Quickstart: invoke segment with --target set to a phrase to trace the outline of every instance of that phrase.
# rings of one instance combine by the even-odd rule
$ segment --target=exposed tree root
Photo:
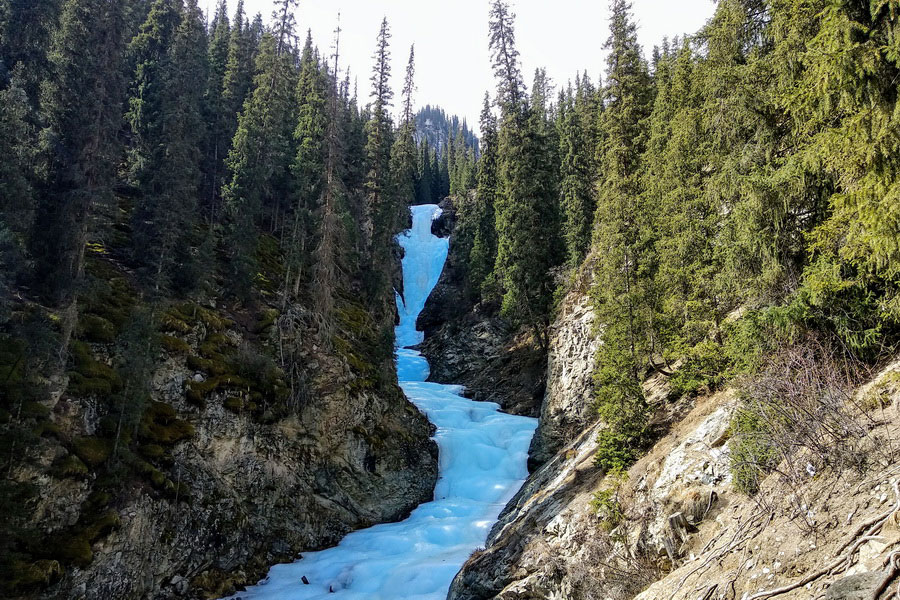
[[[772,590],[765,590],[749,596],[746,600],[760,600],[784,594],[806,585],[824,576],[841,572],[850,566],[854,555],[863,544],[871,540],[880,530],[889,517],[900,509],[900,481],[894,481],[893,486],[896,502],[891,510],[865,522],[855,530],[851,538],[839,548],[837,558],[826,566],[810,574],[798,581]],[[894,571],[886,580],[875,598],[877,598],[894,577]],[[860,539],[860,534],[865,534]]]

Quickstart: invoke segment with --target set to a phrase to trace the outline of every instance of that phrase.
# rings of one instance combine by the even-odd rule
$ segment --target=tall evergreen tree
[[[43,84],[41,104],[42,119],[46,126],[41,138],[41,170],[43,174],[34,230],[31,236],[31,251],[36,260],[35,282],[45,297],[56,305],[68,307],[63,341],[64,346],[74,324],[76,286],[81,278],[84,254],[92,208],[98,202],[109,201],[119,155],[117,137],[120,128],[124,90],[121,61],[124,51],[124,32],[123,3],[110,0],[67,0],[63,8],[59,26],[53,37],[49,54],[51,77]]]
[[[558,262],[556,190],[544,97],[546,90],[540,72],[531,104],[527,99],[519,70],[512,15],[506,2],[495,0],[491,8],[490,37],[494,69],[498,79],[498,103],[501,113],[499,132],[499,190],[496,203],[496,221],[498,248],[495,268],[498,283],[502,291],[502,314],[514,323],[529,325],[542,349],[548,346],[547,334],[553,298],[553,285],[550,271]]]
[[[399,130],[391,150],[391,167],[392,191],[397,197],[397,202],[402,206],[414,203],[416,195],[415,187],[417,172],[416,161],[417,157],[415,141],[416,125],[413,104],[415,64],[415,58],[414,47],[411,47],[405,74]]]
[[[311,34],[308,34],[301,57],[296,99],[298,114],[298,121],[295,133],[297,152],[292,171],[297,185],[292,231],[287,252],[285,301],[299,293],[303,270],[308,266],[311,250],[316,245],[315,222],[319,215],[325,177],[325,164],[327,156],[327,130],[330,125],[328,80],[323,72],[312,43]]]
[[[498,140],[497,121],[491,109],[489,96],[486,91],[480,122],[482,155],[478,163],[477,183],[473,213],[473,219],[475,224],[472,249],[469,255],[469,276],[470,286],[474,293],[483,296],[482,287],[491,275],[496,260],[497,246],[495,206],[498,190]]]
[[[650,315],[652,311],[652,294],[649,289],[654,265],[650,233],[644,208],[641,204],[640,161],[646,142],[647,117],[650,111],[651,93],[650,77],[638,41],[628,0],[613,0],[611,4],[611,32],[605,46],[608,52],[606,85],[604,89],[605,110],[600,115],[600,139],[597,156],[601,177],[598,187],[594,246],[603,258],[595,274],[594,295],[598,321],[603,324],[596,376],[597,394],[601,415],[611,427],[603,433],[601,447],[617,447],[621,455],[605,467],[625,466],[644,437],[646,421],[646,403],[641,386],[649,350]]]
[[[133,242],[137,259],[147,267],[147,276],[157,290],[167,285],[177,264],[176,257],[186,245],[191,223],[195,217],[200,179],[199,153],[205,131],[202,116],[203,88],[194,83],[206,80],[206,32],[196,0],[189,0],[184,8],[170,0],[155,0],[140,33],[132,43],[132,51],[138,59],[128,117],[132,132],[132,147],[129,153],[129,165],[140,196],[133,215]]]
[[[227,4],[225,0],[221,0],[219,4],[212,24],[208,49],[208,73],[204,103],[204,116],[208,130],[205,142],[203,166],[204,170],[204,184],[202,196],[202,203],[211,221],[214,221],[219,211],[219,198],[225,175],[224,161],[233,135],[231,124],[235,117],[229,110],[224,97],[225,77],[228,64],[231,29],[227,12]]]
[[[391,36],[387,20],[384,19],[379,30],[374,57],[375,63],[370,81],[372,85],[372,101],[367,129],[366,157],[367,171],[365,186],[367,197],[365,218],[363,232],[367,254],[372,255],[374,245],[385,245],[393,234],[393,229],[396,222],[395,206],[390,187],[390,152],[392,144],[392,124],[390,110],[393,94],[390,85],[391,70],[389,41]]]
[[[264,216],[270,217],[270,225],[274,224],[286,198],[292,198],[291,166],[297,153],[294,147],[294,133],[297,122],[295,110],[296,73],[292,48],[282,43],[281,52],[277,52],[279,41],[273,34],[266,33],[263,37],[256,65],[255,89],[248,98],[240,115],[238,128],[226,163],[232,175],[223,192],[224,203],[228,221],[226,243],[230,258],[230,281],[234,292],[247,299],[256,273],[256,255],[259,227],[263,226]],[[282,36],[287,39],[292,33],[282,26]]]

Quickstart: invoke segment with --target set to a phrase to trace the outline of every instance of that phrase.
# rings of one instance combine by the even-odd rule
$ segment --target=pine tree
[[[82,274],[84,251],[92,209],[96,203],[109,201],[119,156],[117,140],[122,115],[123,87],[121,60],[124,53],[124,24],[122,3],[110,0],[67,0],[63,8],[59,26],[51,43],[49,57],[52,76],[44,84],[41,103],[42,120],[46,124],[40,149],[42,180],[34,229],[30,239],[31,253],[35,260],[35,282],[45,297],[56,305],[68,307],[63,342],[65,346],[75,318],[75,291]]]
[[[133,240],[135,257],[147,267],[146,275],[156,290],[168,285],[177,263],[176,257],[188,244],[186,236],[190,233],[190,224],[195,217],[200,178],[199,153],[205,130],[202,115],[203,88],[194,84],[206,79],[206,32],[196,0],[189,0],[183,11],[172,0],[155,0],[140,33],[132,43],[132,52],[138,58],[128,116],[133,140],[129,155],[130,170],[140,195],[133,217]]]
[[[303,270],[308,266],[311,250],[318,242],[315,236],[315,221],[318,217],[326,179],[325,166],[327,154],[327,131],[331,123],[328,110],[329,84],[313,48],[311,34],[308,34],[301,57],[296,99],[298,114],[298,123],[294,134],[297,146],[297,153],[293,166],[293,174],[297,183],[297,201],[294,209],[292,233],[288,246],[286,270],[285,301],[299,293]]]
[[[416,194],[415,186],[417,176],[415,135],[416,131],[415,115],[413,111],[413,103],[415,63],[414,47],[411,47],[405,75],[404,86],[402,92],[402,109],[400,127],[391,151],[391,187],[401,207],[415,202]]]
[[[204,112],[208,133],[205,143],[203,166],[204,170],[204,186],[202,196],[203,204],[210,221],[215,221],[220,208],[220,194],[225,176],[224,162],[233,134],[231,124],[235,117],[229,110],[224,97],[225,77],[228,64],[231,29],[227,12],[227,4],[225,0],[220,0],[212,25],[209,42],[208,59],[209,68],[205,93]]]
[[[419,145],[418,164],[418,175],[416,183],[416,204],[428,204],[433,202],[434,198],[434,175],[432,170],[431,153],[427,137],[423,137]]]
[[[238,128],[226,163],[231,174],[231,180],[222,191],[227,218],[226,241],[231,271],[229,280],[233,290],[240,297],[248,299],[252,283],[256,275],[256,252],[259,227],[263,227],[264,216],[270,217],[270,227],[275,223],[283,202],[293,197],[291,167],[296,153],[293,134],[297,123],[295,112],[296,74],[292,50],[283,40],[281,54],[277,52],[279,40],[267,32],[263,37],[256,65],[255,89],[246,102],[240,115]],[[285,27],[279,27],[281,38],[288,39],[293,34]]]
[[[530,105],[525,94],[518,63],[512,16],[505,1],[497,0],[492,5],[490,26],[494,68],[498,79],[498,103],[501,113],[498,140],[499,172],[499,189],[496,201],[496,224],[498,244],[495,272],[503,295],[501,313],[513,323],[530,326],[540,347],[546,349],[548,342],[547,335],[553,299],[553,284],[550,272],[558,263],[559,258],[556,195],[556,175],[545,102],[545,80],[539,71]]]
[[[230,143],[237,128],[238,117],[253,86],[257,43],[254,39],[255,34],[252,27],[247,23],[244,11],[244,0],[238,0],[236,11],[231,26],[228,46],[226,67],[223,77],[222,101],[223,105],[223,134],[227,140],[226,146]]]
[[[597,117],[585,106],[589,103],[590,93],[579,77],[576,81],[574,97],[571,88],[561,105],[560,116],[560,155],[561,159],[560,182],[561,205],[564,218],[563,230],[565,239],[568,265],[576,268],[585,256],[590,245],[595,208],[594,172],[592,159],[593,143],[590,124]]]
[[[488,93],[486,93],[481,114],[481,143],[482,153],[478,165],[477,183],[473,215],[475,226],[472,249],[469,255],[469,276],[470,288],[481,297],[485,296],[482,287],[491,275],[496,260],[497,244],[495,206],[498,188],[498,140],[497,121],[492,111]]]
[[[635,451],[644,441],[647,408],[641,385],[649,352],[650,320],[653,298],[648,288],[652,279],[654,260],[646,212],[641,204],[640,161],[646,142],[646,120],[650,110],[651,90],[649,74],[638,43],[630,3],[625,0],[613,0],[611,7],[611,32],[605,47],[608,51],[606,85],[604,89],[605,108],[600,117],[600,141],[597,154],[601,177],[598,188],[594,242],[595,250],[603,258],[596,271],[593,292],[598,321],[603,324],[595,381],[601,417],[611,426],[602,435],[600,461],[605,468],[625,467]]]
[[[367,127],[366,159],[367,171],[365,186],[367,198],[366,203],[366,214],[363,227],[366,253],[371,256],[375,245],[382,246],[388,244],[396,221],[394,201],[390,187],[390,151],[392,144],[392,124],[389,110],[393,95],[390,85],[391,74],[389,41],[391,36],[387,20],[384,19],[379,30],[374,57],[375,63],[371,77],[373,101],[370,108],[370,115]]]

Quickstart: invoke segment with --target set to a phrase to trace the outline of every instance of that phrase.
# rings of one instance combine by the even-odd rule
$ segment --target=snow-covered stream
[[[302,560],[273,567],[264,581],[234,598],[291,600],[298,599],[444,600],[454,576],[471,553],[484,544],[490,528],[504,506],[527,478],[527,451],[538,421],[534,419],[503,414],[496,404],[471,401],[461,396],[462,387],[425,382],[429,372],[428,362],[417,351],[407,348],[423,341],[423,333],[415,330],[416,320],[442,272],[448,251],[448,240],[431,235],[432,220],[441,213],[436,205],[413,206],[413,228],[398,237],[405,250],[403,265],[405,303],[398,295],[399,324],[396,328],[397,366],[400,384],[409,399],[437,426],[436,440],[440,449],[439,478],[432,501],[421,505],[403,522],[379,525],[347,535],[338,546],[319,552],[304,553]]]

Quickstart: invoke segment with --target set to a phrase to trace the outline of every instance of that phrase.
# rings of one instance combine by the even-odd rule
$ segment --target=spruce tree
[[[247,300],[256,274],[256,254],[259,228],[264,226],[264,217],[269,217],[270,229],[275,223],[283,202],[293,197],[291,167],[296,153],[293,134],[297,123],[295,112],[296,74],[292,49],[285,41],[293,34],[286,26],[280,26],[281,53],[277,52],[280,40],[270,33],[264,34],[256,64],[255,89],[248,98],[240,115],[238,127],[226,162],[232,177],[222,192],[227,219],[225,244],[229,256],[230,284],[234,293]]]
[[[387,20],[384,18],[378,33],[374,58],[375,62],[370,80],[372,84],[372,101],[369,120],[367,124],[366,160],[367,172],[365,184],[366,194],[366,214],[363,226],[363,234],[367,254],[372,257],[375,246],[386,247],[393,233],[393,229],[397,222],[393,193],[390,187],[390,157],[392,142],[392,120],[389,112],[393,95],[390,85],[391,70],[389,41],[391,36]]]
[[[417,156],[415,141],[416,126],[413,108],[413,95],[415,88],[414,78],[415,70],[415,58],[414,47],[411,47],[405,74],[404,85],[402,92],[401,120],[398,132],[391,151],[391,167],[392,191],[396,196],[398,204],[402,207],[414,203],[416,198]]]
[[[196,0],[189,0],[183,10],[172,0],[155,0],[140,33],[131,44],[137,63],[128,117],[132,133],[132,146],[129,152],[129,166],[139,194],[132,221],[134,253],[137,260],[144,265],[147,278],[156,290],[167,286],[179,261],[176,257],[187,246],[191,223],[195,217],[200,178],[199,154],[205,131],[202,116],[203,89],[195,83],[206,79],[206,32]]]
[[[495,207],[498,189],[498,140],[497,121],[492,111],[488,94],[486,92],[480,121],[482,154],[477,167],[477,184],[473,212],[474,228],[473,243],[469,258],[469,279],[470,287],[477,296],[485,297],[482,287],[491,275],[496,260],[497,246]]]
[[[287,251],[285,300],[299,293],[303,272],[309,263],[310,252],[317,242],[316,221],[320,215],[320,204],[324,190],[327,146],[326,134],[331,121],[328,112],[329,85],[312,44],[311,34],[308,34],[301,56],[296,98],[298,121],[294,134],[297,146],[297,153],[292,167],[297,186],[292,229]]]
[[[614,0],[611,4],[611,32],[605,46],[608,52],[606,85],[604,89],[605,110],[600,115],[600,141],[597,152],[598,166],[601,177],[598,185],[594,246],[603,260],[598,263],[593,291],[598,322],[603,324],[595,381],[601,417],[610,425],[601,436],[599,460],[605,468],[625,467],[639,446],[644,442],[647,408],[641,385],[649,353],[653,296],[650,290],[654,265],[651,230],[641,201],[640,162],[646,142],[647,117],[650,111],[651,93],[650,77],[638,43],[630,3],[625,0]]]
[[[502,293],[502,314],[513,323],[530,327],[543,350],[548,346],[547,329],[549,325],[553,299],[553,286],[551,271],[558,263],[559,255],[556,187],[556,175],[545,100],[546,88],[542,74],[538,72],[537,85],[530,103],[525,93],[518,64],[512,15],[506,2],[496,0],[492,6],[490,27],[494,69],[498,79],[498,103],[501,113],[498,147],[499,163],[499,188],[496,204],[496,223],[498,246],[495,270]]]
[[[227,12],[227,4],[225,0],[221,0],[219,4],[212,24],[208,49],[208,74],[204,102],[204,116],[208,130],[205,142],[203,166],[204,172],[204,185],[202,195],[202,205],[210,221],[215,221],[220,209],[219,203],[221,188],[224,183],[225,173],[224,161],[233,135],[231,124],[236,118],[224,100],[225,76],[228,64],[231,29]]]
[[[35,282],[44,297],[55,305],[68,307],[63,338],[64,346],[74,324],[76,287],[81,278],[85,247],[93,205],[99,202],[109,202],[119,156],[117,137],[120,127],[124,91],[121,61],[124,51],[123,3],[110,0],[67,0],[62,10],[59,26],[52,39],[49,55],[51,76],[42,87],[41,112],[45,129],[41,135],[40,170],[43,175],[33,232],[30,238],[31,253],[36,261],[34,272]]]

